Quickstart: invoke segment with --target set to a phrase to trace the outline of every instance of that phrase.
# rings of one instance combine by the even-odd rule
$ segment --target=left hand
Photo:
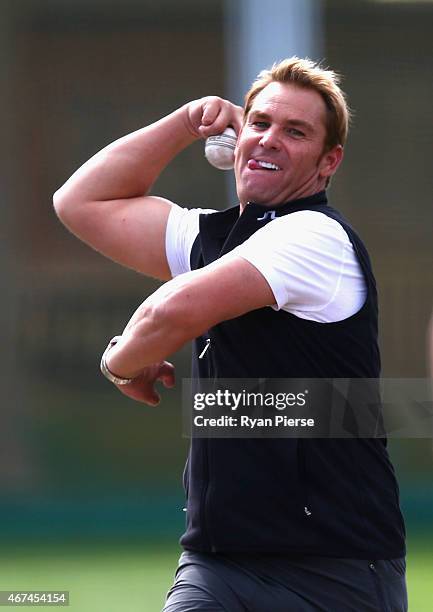
[[[175,373],[174,366],[166,360],[158,363],[145,367],[142,373],[138,376],[130,383],[126,385],[115,385],[121,393],[137,401],[153,406],[159,405],[160,400],[160,395],[155,389],[155,383],[160,380],[166,388],[170,388],[174,387],[175,381]]]

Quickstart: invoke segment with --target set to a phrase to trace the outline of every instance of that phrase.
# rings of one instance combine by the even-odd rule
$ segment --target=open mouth
[[[249,169],[255,170],[258,169],[262,169],[270,171],[277,171],[281,170],[281,167],[271,162],[259,160],[251,159],[249,159],[247,164]]]

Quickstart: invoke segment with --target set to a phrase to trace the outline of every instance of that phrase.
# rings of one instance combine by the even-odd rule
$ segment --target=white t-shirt
[[[348,235],[338,222],[320,212],[307,210],[293,213],[276,218],[257,231],[243,243],[230,252],[244,258],[257,268],[271,287],[276,303],[272,308],[289,312],[301,318],[323,323],[339,321],[349,317],[357,312],[365,302],[367,291],[364,276]],[[169,265],[173,277],[190,271],[190,255],[193,244],[199,232],[199,214],[217,212],[209,209],[186,209],[174,204],[168,219],[166,234],[166,252]]]

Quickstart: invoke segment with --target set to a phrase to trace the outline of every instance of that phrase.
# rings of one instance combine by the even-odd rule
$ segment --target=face
[[[272,206],[310,195],[325,189],[327,178],[334,174],[342,158],[342,147],[338,145],[324,154],[324,148],[326,133],[326,108],[324,100],[318,92],[291,84],[273,82],[268,85],[256,96],[238,139],[235,152],[235,173],[238,195],[242,210],[248,202]]]

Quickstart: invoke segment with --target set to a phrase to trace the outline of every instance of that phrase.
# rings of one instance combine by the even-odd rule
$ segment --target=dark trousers
[[[291,557],[283,556],[206,554],[187,551],[181,555],[173,586],[168,593],[163,612],[384,612],[407,612],[407,595],[405,577],[405,558],[388,560],[365,560],[301,556]]]

